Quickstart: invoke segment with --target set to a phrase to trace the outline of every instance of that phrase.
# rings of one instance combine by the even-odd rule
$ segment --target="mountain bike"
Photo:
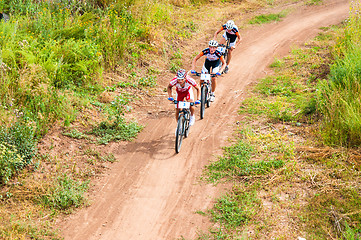
[[[200,76],[200,79],[203,81],[201,85],[201,96],[200,116],[202,120],[204,117],[205,109],[206,105],[208,107],[210,107],[211,102],[210,99],[211,96],[210,95],[212,88],[211,77],[215,77],[218,75],[214,74],[205,74],[196,72],[194,73],[196,76]]]
[[[177,124],[176,135],[175,148],[176,154],[180,152],[183,136],[185,139],[189,134],[189,130],[190,126],[189,125],[191,112],[190,114],[190,106],[192,106],[195,104],[192,102],[187,102],[174,100],[173,102],[175,105],[175,107],[180,109]]]

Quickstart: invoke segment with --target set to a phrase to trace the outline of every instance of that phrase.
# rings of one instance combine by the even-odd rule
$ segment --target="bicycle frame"
[[[175,107],[180,109],[178,118],[177,123],[176,137],[175,146],[176,153],[179,153],[181,146],[183,137],[188,137],[189,133],[189,128],[190,114],[191,116],[190,110],[190,106],[192,106],[195,104],[192,102],[176,101],[177,100],[174,101]]]
[[[210,95],[212,88],[211,76],[212,77],[216,77],[216,74],[211,74],[207,73],[207,74],[202,73],[198,73],[196,71],[195,75],[197,76],[200,76],[201,82],[201,97],[200,116],[202,120],[204,117],[205,110],[205,106],[210,107],[210,103],[211,103],[210,99]]]
[[[228,56],[229,52],[230,47],[231,48],[229,45],[230,44],[230,40],[228,38],[226,41],[226,45],[222,44],[220,44],[220,46],[225,48],[224,55],[223,53],[224,59],[227,65]]]

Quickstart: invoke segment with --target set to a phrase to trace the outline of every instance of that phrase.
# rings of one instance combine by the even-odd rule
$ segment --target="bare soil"
[[[181,152],[176,154],[174,148],[174,133],[176,125],[173,114],[174,108],[166,99],[166,94],[160,91],[146,106],[136,108],[137,118],[145,127],[136,140],[128,143],[111,143],[103,147],[103,151],[114,154],[117,162],[113,163],[105,175],[98,179],[92,188],[89,206],[82,209],[62,220],[58,224],[64,239],[99,239],[140,240],[196,238],[198,231],[206,231],[211,225],[206,217],[196,213],[210,208],[215,198],[225,192],[225,186],[214,186],[204,183],[199,180],[205,165],[222,152],[221,147],[227,145],[236,124],[239,104],[244,98],[243,92],[246,86],[267,74],[267,68],[274,58],[286,55],[294,45],[298,45],[315,36],[319,32],[320,28],[339,23],[347,17],[350,2],[346,0],[329,0],[318,6],[300,6],[280,22],[251,28],[241,31],[242,43],[234,52],[229,73],[219,78],[216,93],[216,100],[206,112],[204,120],[200,120],[198,111],[195,125],[191,128],[190,136],[183,141]],[[73,144],[63,143],[62,149],[72,148]],[[199,61],[197,69],[201,68],[202,61]],[[63,141],[60,136],[56,141]]]

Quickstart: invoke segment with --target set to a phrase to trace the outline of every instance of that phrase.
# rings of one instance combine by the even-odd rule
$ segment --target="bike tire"
[[[205,90],[207,90],[205,86],[202,86],[201,89],[201,99],[200,114],[200,118],[202,119],[204,118],[205,108],[207,96],[206,97],[207,91]]]
[[[224,59],[227,65],[228,55],[228,49],[226,49],[224,55]]]
[[[184,132],[183,128],[184,124],[183,125],[184,119],[184,117],[183,116],[179,116],[177,124],[176,138],[175,145],[175,149],[176,153],[179,153],[181,148],[183,135],[183,130]]]
[[[207,96],[206,99],[207,99],[206,104],[207,108],[209,108],[211,104],[210,97],[211,86],[210,84],[208,89],[207,87],[206,96]]]

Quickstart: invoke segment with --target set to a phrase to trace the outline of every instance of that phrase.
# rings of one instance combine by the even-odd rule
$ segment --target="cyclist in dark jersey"
[[[225,32],[223,35],[223,37],[219,43],[220,44],[225,44],[228,39],[230,40],[230,44],[229,46],[231,47],[228,52],[228,54],[227,65],[225,69],[225,73],[227,73],[229,68],[228,67],[229,64],[232,56],[232,51],[239,45],[242,38],[241,37],[239,33],[238,28],[234,23],[232,20],[228,20],[226,24],[222,25],[222,27],[214,33],[214,40],[221,31],[225,30]]]
[[[210,40],[209,43],[209,47],[200,52],[193,60],[192,63],[192,68],[191,73],[195,73],[194,69],[196,65],[196,61],[203,56],[205,56],[206,57],[205,62],[202,68],[202,73],[212,73],[214,74],[221,75],[221,72],[223,72],[226,66],[226,64],[221,52],[217,49],[218,45],[218,42],[214,40]],[[212,85],[211,96],[210,100],[213,101],[215,100],[214,92],[216,88],[216,78],[212,76],[211,82],[212,80]],[[210,71],[211,67],[212,68],[212,72]],[[201,83],[202,85],[202,81],[201,79]]]

